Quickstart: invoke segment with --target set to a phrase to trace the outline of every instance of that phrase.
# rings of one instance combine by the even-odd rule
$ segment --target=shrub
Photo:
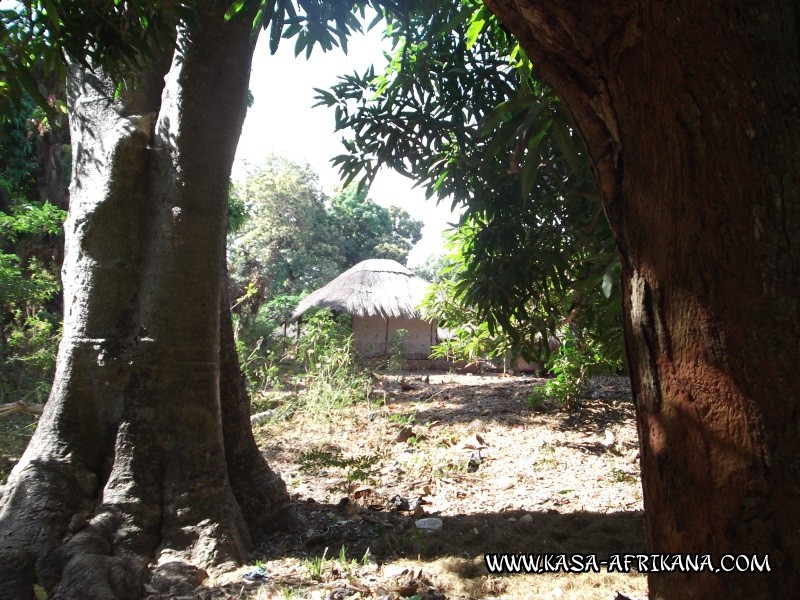
[[[579,340],[571,329],[568,329],[560,347],[551,356],[546,364],[546,369],[555,376],[542,386],[536,388],[527,400],[531,408],[537,408],[546,400],[553,400],[570,408],[575,407],[578,398],[585,388],[591,375],[606,372],[618,371],[621,367],[620,361],[604,357],[600,344],[591,340]]]
[[[307,386],[302,402],[305,409],[311,412],[329,414],[333,410],[367,400],[371,386],[368,378],[356,369],[353,337],[350,331],[350,317],[344,316],[335,319],[329,311],[323,310],[313,315],[304,323],[298,346],[298,357],[303,357],[306,368]]]
[[[233,313],[234,333],[239,361],[248,384],[249,393],[262,393],[270,389],[277,390],[283,387],[280,360],[287,350],[286,341],[278,334],[281,324],[289,319],[300,298],[296,296],[278,296],[258,307],[254,315]]]
[[[35,252],[41,245],[47,246],[46,236],[59,234],[66,213],[48,203],[39,204],[19,202],[12,206],[10,213],[0,215],[0,402],[23,401],[43,403],[48,395],[55,369],[57,349],[61,333],[61,315],[50,309],[61,290],[57,265],[36,259]],[[24,246],[26,252],[20,252],[18,248]]]
[[[390,357],[388,364],[388,369],[395,372],[403,370],[406,366],[406,355],[405,344],[410,334],[409,330],[401,328],[396,331],[392,336],[389,343]]]

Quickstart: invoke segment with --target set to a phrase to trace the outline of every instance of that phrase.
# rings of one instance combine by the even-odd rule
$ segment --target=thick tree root
[[[292,510],[284,483],[268,466],[253,443],[251,450],[236,455],[237,487],[231,485],[220,436],[217,444],[169,454],[162,451],[158,443],[165,421],[125,420],[116,428],[110,469],[104,483],[98,481],[100,476],[73,459],[78,453],[66,450],[71,446],[55,435],[57,415],[46,413],[28,452],[14,470],[0,504],[0,589],[7,598],[34,599],[34,586],[38,586],[52,598],[84,600],[89,598],[133,600],[140,597],[146,584],[160,592],[183,593],[195,588],[210,570],[229,570],[246,559],[252,531],[260,535],[264,531],[296,526],[300,523]]]
[[[249,419],[249,402],[233,348],[231,331],[224,327],[220,379],[207,376],[207,367],[193,363],[171,363],[185,375],[170,379],[180,385],[191,380],[197,389],[213,390],[211,394],[188,395],[164,382],[170,380],[161,366],[167,362],[155,348],[139,348],[135,369],[116,370],[130,352],[118,349],[116,354],[94,342],[76,340],[63,351],[60,373],[36,433],[22,460],[14,469],[0,501],[0,590],[9,598],[33,598],[36,584],[53,598],[68,599],[106,598],[139,599],[145,583],[160,591],[194,588],[210,569],[229,569],[245,560],[248,547],[269,531],[301,527],[282,479],[267,464],[253,439]],[[97,363],[98,352],[107,365],[90,376],[74,366]],[[207,401],[218,384],[221,404]]]
[[[245,560],[249,535],[230,491],[218,495],[221,510],[207,510],[215,516],[197,520],[203,508],[208,509],[208,495],[204,494],[202,506],[170,509],[161,521],[146,529],[136,526],[144,499],[131,497],[126,504],[101,505],[97,513],[87,519],[87,496],[78,490],[75,481],[46,484],[41,470],[30,469],[14,477],[3,503],[0,525],[0,584],[4,597],[24,599],[34,597],[34,586],[38,585],[53,598],[83,600],[93,598],[131,600],[141,597],[144,583],[161,592],[182,593],[192,590],[207,576],[206,569],[228,570]],[[287,504],[284,514],[279,514],[276,523],[292,513]],[[153,509],[160,503],[157,497],[147,501]],[[35,494],[35,501],[29,497],[28,492]]]

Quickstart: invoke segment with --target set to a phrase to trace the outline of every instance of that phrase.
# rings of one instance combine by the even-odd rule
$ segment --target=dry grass
[[[609,554],[644,551],[641,500],[633,409],[620,386],[598,386],[594,399],[584,399],[580,412],[566,413],[551,406],[535,413],[524,401],[537,381],[518,378],[433,375],[428,386],[419,375],[384,376],[374,396],[382,402],[346,407],[326,415],[276,410],[282,417],[256,427],[256,435],[269,462],[281,472],[309,526],[302,534],[276,535],[255,548],[251,565],[209,581],[191,597],[202,599],[353,598],[490,599],[611,599],[617,592],[634,599],[647,597],[646,577],[635,573],[490,575],[483,562],[484,552],[517,553]],[[0,421],[0,472],[4,477],[32,433],[34,416],[18,414]],[[413,512],[389,510],[393,496],[411,500],[422,497],[424,515],[442,518],[442,531],[427,535],[415,529]],[[482,439],[481,460],[476,471],[469,469],[470,443]],[[267,578],[249,583],[242,576],[261,562]],[[614,437],[613,445],[606,445],[609,433]],[[344,545],[344,561],[337,556]]]
[[[335,311],[357,316],[379,315],[385,317],[412,319],[421,318],[417,307],[427,291],[429,283],[395,261],[386,259],[370,259],[361,262],[343,273],[325,286],[313,292],[299,303],[293,314],[294,320],[313,307],[327,308]]]
[[[435,375],[427,385],[418,374],[403,377],[384,375],[379,404],[364,404],[339,411],[324,420],[298,411],[290,419],[268,422],[256,431],[270,464],[281,471],[311,531],[326,531],[319,543],[305,544],[301,535],[275,536],[256,550],[252,559],[262,561],[269,580],[243,586],[240,572],[218,582],[217,593],[235,591],[245,598],[401,598],[446,599],[613,598],[617,592],[634,599],[647,597],[647,583],[643,575],[612,573],[490,575],[484,563],[484,553],[596,554],[602,559],[612,553],[644,552],[640,489],[633,408],[616,385],[597,388],[596,399],[585,399],[580,412],[566,413],[551,407],[533,413],[524,401],[537,381],[518,378]],[[429,535],[415,530],[413,513],[388,509],[397,495],[408,500],[422,497],[425,515],[442,518],[443,530]],[[482,439],[481,462],[474,471],[469,468],[470,444]],[[348,571],[332,558],[345,545],[348,561],[360,563]],[[326,553],[321,577],[311,578],[308,565]],[[367,459],[370,465],[354,476],[355,465]],[[361,560],[368,548],[374,562],[362,566]],[[316,460],[309,460],[308,449],[317,449]],[[610,431],[614,444],[604,446]]]

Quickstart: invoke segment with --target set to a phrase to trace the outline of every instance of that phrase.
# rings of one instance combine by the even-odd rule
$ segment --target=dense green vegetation
[[[304,408],[321,416],[329,416],[332,410],[367,400],[372,385],[367,376],[356,367],[354,347],[349,318],[345,316],[335,319],[329,311],[318,311],[306,321],[298,345],[297,356],[304,359],[306,386]]]
[[[315,173],[307,166],[301,166],[274,156],[231,189],[231,206],[241,207],[238,225],[229,236],[228,259],[235,328],[240,358],[251,385],[257,389],[269,383],[277,361],[286,350],[285,341],[272,339],[279,326],[286,323],[302,296],[327,283],[345,270],[366,259],[385,258],[405,263],[410,249],[421,237],[422,222],[411,218],[404,209],[392,206],[385,208],[370,200],[367,190],[351,186],[329,199],[321,190]]]
[[[27,94],[22,94],[17,107],[8,107],[2,122],[0,141],[0,260],[0,403],[20,401],[40,403],[46,399],[54,373],[61,318],[59,297],[61,289],[60,268],[61,225],[67,214],[42,197],[37,179],[40,168],[36,145],[40,137],[48,133],[49,124],[45,114]]]
[[[405,264],[410,248],[421,238],[422,222],[411,218],[405,210],[395,207],[384,208],[368,198],[367,190],[359,190],[353,185],[329,199],[321,190],[315,173],[307,166],[300,166],[283,159],[273,157],[231,190],[234,203],[244,207],[245,220],[229,238],[229,266],[236,289],[247,295],[250,305],[282,295],[297,295],[308,292],[328,282],[344,270],[368,258],[389,258]]]
[[[39,197],[34,174],[37,169],[34,130],[31,126],[31,120],[35,111],[39,110],[29,95],[25,94],[19,100],[19,108],[9,107],[2,119],[2,135],[0,135],[0,188],[0,208],[7,210],[11,198],[22,198],[33,199]]]
[[[41,402],[46,398],[55,368],[55,357],[60,331],[61,316],[54,301],[61,290],[60,279],[52,261],[46,262],[27,252],[43,245],[43,238],[59,234],[65,212],[47,203],[41,204],[17,202],[11,206],[10,214],[0,214],[0,326],[0,401],[19,400]]]

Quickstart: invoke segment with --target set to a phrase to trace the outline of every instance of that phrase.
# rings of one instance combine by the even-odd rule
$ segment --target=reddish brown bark
[[[565,101],[587,145],[607,213],[622,256],[626,343],[638,416],[648,545],[652,552],[769,554],[772,574],[650,574],[651,598],[722,598],[793,597],[800,583],[800,463],[800,300],[800,198],[800,74],[798,70],[798,9],[795,3],[698,1],[602,3],[572,0],[487,0],[487,4],[520,40],[543,77]]]

